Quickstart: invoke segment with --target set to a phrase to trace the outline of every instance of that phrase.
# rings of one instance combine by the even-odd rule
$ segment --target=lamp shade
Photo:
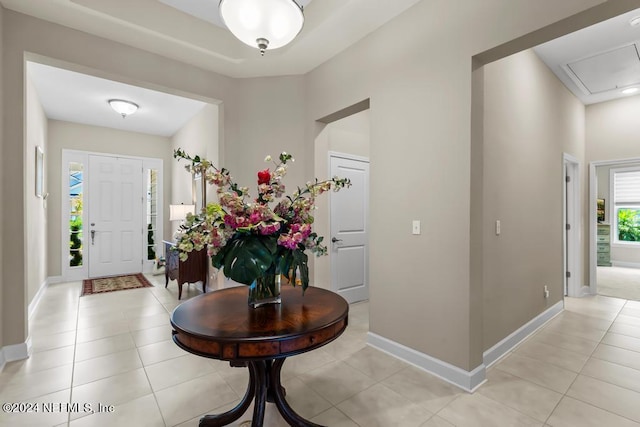
[[[138,105],[130,101],[123,100],[119,99],[110,99],[108,102],[112,109],[118,113],[122,115],[123,118],[136,112],[139,107]]]
[[[195,211],[195,205],[188,205],[181,204],[177,205],[170,205],[170,216],[169,221],[180,221],[186,219],[187,214],[189,213],[193,214]]]
[[[219,9],[223,21],[234,36],[247,45],[260,49],[261,53],[268,49],[274,49],[284,46],[292,41],[301,31],[304,21],[304,16],[301,7],[293,0],[220,0]]]

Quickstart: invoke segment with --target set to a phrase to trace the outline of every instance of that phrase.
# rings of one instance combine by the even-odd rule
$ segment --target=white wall
[[[369,154],[370,134],[370,116],[369,109],[329,124],[324,128],[315,140],[315,166],[315,177],[319,180],[330,179],[329,171],[328,152],[331,151],[355,155],[368,158]],[[317,199],[316,203],[317,209],[314,216],[314,231],[324,238],[324,242],[329,248],[328,254],[314,259],[313,275],[310,280],[314,286],[331,289],[331,264],[330,205],[330,194],[325,194]]]
[[[49,196],[48,201],[48,222],[49,226],[47,235],[48,269],[49,276],[57,276],[61,275],[62,262],[60,250],[60,242],[62,237],[61,222],[61,201],[64,197],[61,193],[62,172],[62,150],[67,149],[130,156],[157,158],[163,160],[163,200],[169,200],[171,188],[171,168],[173,160],[170,139],[166,137],[156,136],[68,122],[53,120],[49,120],[49,152],[47,158],[47,176]],[[169,228],[169,215],[168,204],[164,203],[163,210],[165,231]]]
[[[27,102],[26,114],[27,120],[25,152],[26,216],[26,248],[28,255],[26,259],[27,263],[27,300],[29,304],[47,278],[47,263],[48,255],[46,247],[48,225],[47,220],[47,200],[35,196],[35,189],[36,181],[35,152],[37,146],[41,147],[44,153],[45,165],[44,173],[48,172],[46,162],[49,157],[47,139],[47,120],[32,81],[27,77],[26,94]],[[51,184],[46,178],[44,184],[44,192],[46,193]]]

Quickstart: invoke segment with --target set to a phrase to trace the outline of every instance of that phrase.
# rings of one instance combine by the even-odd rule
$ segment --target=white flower
[[[267,155],[264,160],[264,162],[270,162],[272,161],[272,157],[269,155]]]

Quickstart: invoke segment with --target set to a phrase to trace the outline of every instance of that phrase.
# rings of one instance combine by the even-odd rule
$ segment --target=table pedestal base
[[[238,405],[232,409],[224,413],[216,415],[207,415],[200,419],[199,427],[218,427],[227,425],[239,419],[246,411],[255,397],[251,427],[263,427],[266,402],[273,402],[282,416],[289,425],[296,427],[324,427],[306,420],[296,413],[288,404],[285,399],[285,390],[281,384],[280,375],[285,358],[280,358],[274,360],[246,361],[250,376],[249,384],[246,393]]]

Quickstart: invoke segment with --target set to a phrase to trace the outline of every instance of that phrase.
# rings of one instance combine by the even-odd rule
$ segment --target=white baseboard
[[[40,286],[36,294],[32,300],[29,304],[28,311],[28,315],[29,319],[34,313],[47,287],[51,284],[58,283],[62,283],[62,276],[51,276],[46,279]]]
[[[415,350],[371,332],[367,334],[367,343],[372,346],[380,350],[406,362],[422,369],[468,392],[473,392],[486,381],[485,376],[485,366],[481,365],[470,372],[428,355]]]
[[[25,343],[18,344],[5,346],[0,349],[0,372],[3,370],[7,362],[25,359],[29,357],[31,350],[31,339],[32,338],[28,337]]]
[[[483,353],[483,358],[484,366],[489,367],[495,363],[501,358],[529,336],[558,314],[564,310],[564,301],[560,301],[531,320],[520,328]]]
[[[40,286],[36,294],[28,306],[28,318],[31,318],[35,311],[44,293],[44,292],[48,285],[48,279],[45,279],[45,280]]]
[[[592,295],[590,286],[582,286],[581,290],[581,294],[580,296],[582,297],[590,295]]]
[[[640,269],[640,263],[627,262],[621,261],[614,261],[612,260],[611,262],[612,266],[621,267],[631,268],[635,268]]]

